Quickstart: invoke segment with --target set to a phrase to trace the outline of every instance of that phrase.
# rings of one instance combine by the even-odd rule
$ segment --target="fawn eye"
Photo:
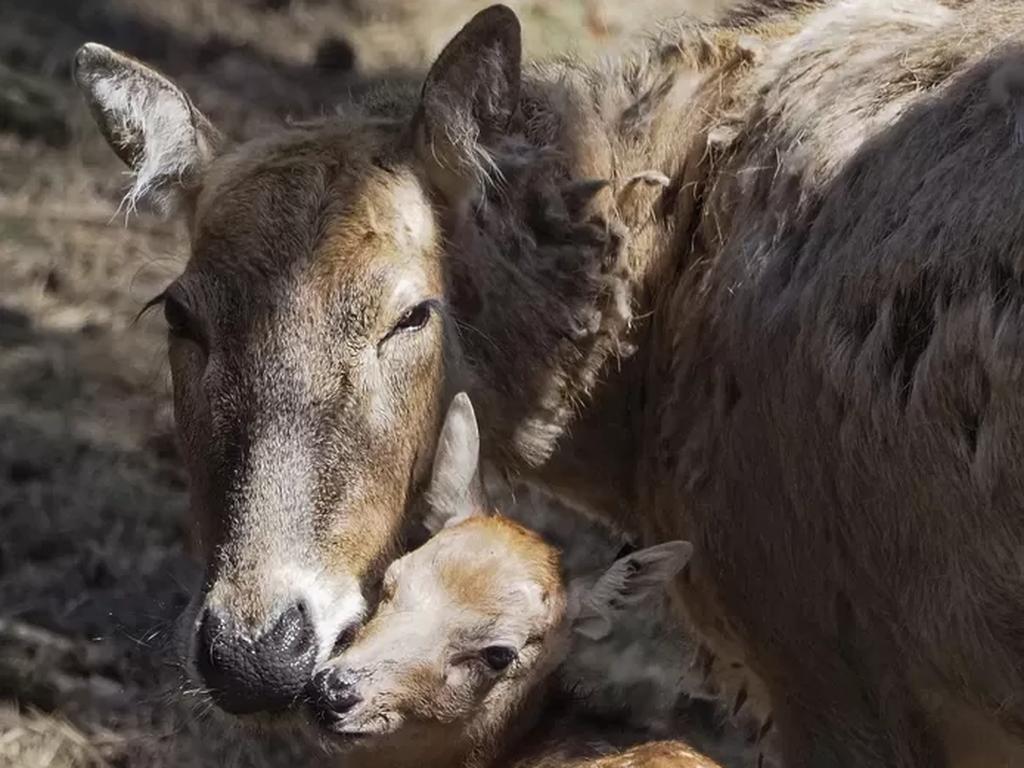
[[[505,669],[516,659],[517,653],[515,649],[507,646],[490,646],[481,650],[481,657],[486,664],[492,669],[496,671],[501,671]]]

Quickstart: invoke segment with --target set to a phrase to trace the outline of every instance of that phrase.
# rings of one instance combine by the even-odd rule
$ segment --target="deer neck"
[[[449,227],[452,300],[460,385],[468,390],[481,411],[485,454],[500,467],[538,481],[569,500],[629,528],[627,516],[634,505],[637,447],[644,396],[650,313],[683,272],[700,209],[701,190],[709,177],[708,130],[719,110],[710,108],[734,68],[730,63],[701,64],[673,47],[675,57],[659,50],[603,73],[568,65],[541,68],[525,82],[517,135],[492,153],[501,180]]]

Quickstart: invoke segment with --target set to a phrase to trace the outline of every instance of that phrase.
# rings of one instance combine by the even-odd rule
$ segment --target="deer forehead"
[[[422,589],[432,590],[434,604],[449,605],[453,610],[499,618],[508,616],[534,619],[547,617],[549,603],[562,592],[557,552],[537,535],[501,517],[482,517],[470,519],[441,531],[419,551],[404,570],[400,578],[418,581]]]
[[[404,264],[417,260],[439,262],[439,242],[434,210],[415,176],[410,173],[376,172],[343,189],[335,189],[326,214],[329,219],[322,225],[327,232],[321,248],[324,253],[344,261],[356,253],[361,260],[382,261]]]
[[[359,134],[294,131],[270,139],[251,142],[218,159],[207,172],[197,203],[193,237],[199,259],[229,261],[234,267],[247,262],[254,276],[296,273],[296,266],[314,265],[313,279],[321,283],[357,279],[362,273],[389,266],[410,272],[414,280],[417,264],[422,271],[438,274],[440,245],[434,210],[417,174],[399,161],[385,168],[371,158],[384,151],[378,142]]]
[[[240,181],[206,206],[198,216],[193,239],[193,257],[182,281],[207,285],[206,293],[224,294],[221,304],[234,294],[257,298],[259,308],[271,309],[276,322],[306,322],[317,317],[341,319],[349,334],[360,336],[387,331],[401,313],[420,301],[442,295],[443,277],[432,213],[413,179],[373,179],[357,185],[337,183],[324,186],[318,169],[300,167],[289,173],[284,190],[268,191],[279,179],[277,171]]]

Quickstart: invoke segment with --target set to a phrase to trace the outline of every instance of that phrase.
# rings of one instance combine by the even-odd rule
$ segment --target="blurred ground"
[[[135,317],[143,302],[160,291],[182,266],[185,253],[177,227],[142,213],[127,222],[118,207],[125,180],[123,170],[99,137],[70,85],[71,54],[85,40],[104,42],[157,65],[180,81],[215,122],[237,136],[251,135],[290,116],[320,115],[382,77],[419,78],[426,62],[482,2],[464,0],[0,0],[0,766],[79,768],[90,766],[277,766],[304,754],[288,737],[237,732],[231,723],[194,707],[178,689],[171,630],[196,575],[180,537],[185,482],[173,443],[161,320]],[[629,632],[582,656],[575,672],[591,681],[594,700],[656,725],[667,723],[675,710],[676,683],[688,659],[663,611],[647,610]],[[613,51],[639,29],[680,8],[687,0],[512,0],[524,22],[527,53]],[[602,532],[529,497],[519,504],[525,515],[563,544],[575,569],[610,561],[619,544]],[[691,707],[675,720],[729,749]]]

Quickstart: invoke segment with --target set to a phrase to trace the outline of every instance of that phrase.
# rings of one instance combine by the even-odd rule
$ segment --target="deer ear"
[[[487,181],[492,169],[485,143],[504,132],[518,105],[521,73],[521,28],[515,13],[504,5],[494,5],[476,14],[446,46],[430,69],[423,87],[415,128],[416,151],[433,185],[453,204],[476,194]]]
[[[442,528],[483,512],[485,502],[479,470],[479,433],[475,414],[469,397],[464,393],[459,393],[453,399],[446,416],[438,441],[427,498],[428,511],[424,523],[430,534],[435,534]]]
[[[686,565],[692,554],[692,545],[684,541],[671,541],[627,554],[614,562],[579,602],[578,612],[573,621],[573,630],[592,640],[599,640],[609,634],[617,615],[664,589],[671,579]]]
[[[134,183],[126,199],[131,209],[140,199],[150,199],[165,210],[172,208],[192,188],[221,143],[221,135],[195,107],[185,92],[158,72],[127,56],[95,43],[87,43],[77,51],[74,62],[74,79],[84,95],[95,121],[112,149],[133,171]]]

